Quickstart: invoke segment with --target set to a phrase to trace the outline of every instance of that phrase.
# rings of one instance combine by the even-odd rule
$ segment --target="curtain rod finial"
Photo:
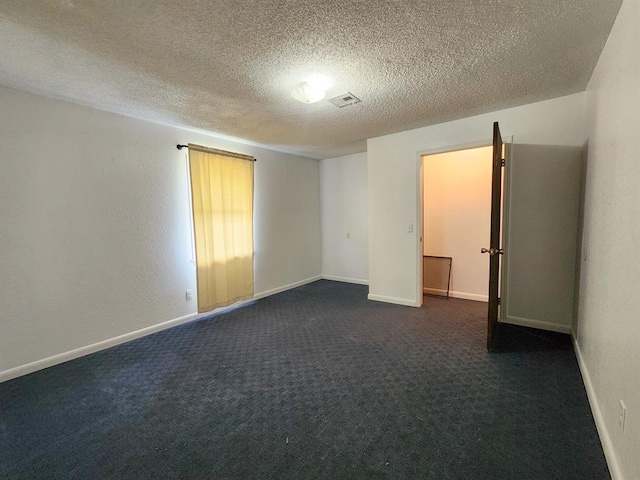
[[[178,150],[182,150],[184,148],[188,148],[188,145],[182,145],[178,144],[177,147]]]

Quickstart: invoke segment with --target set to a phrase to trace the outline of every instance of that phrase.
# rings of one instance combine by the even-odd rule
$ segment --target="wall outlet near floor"
[[[185,295],[186,300],[189,301],[193,299],[193,291],[191,290],[186,290]]]
[[[618,425],[621,432],[624,432],[625,425],[626,411],[626,407],[625,403],[621,400],[619,400],[618,417]]]

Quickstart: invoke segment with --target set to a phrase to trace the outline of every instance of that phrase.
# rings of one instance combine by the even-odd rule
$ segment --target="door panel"
[[[482,249],[483,253],[488,253],[490,257],[489,290],[488,318],[487,341],[487,349],[492,352],[495,333],[497,327],[499,303],[499,288],[500,242],[501,201],[502,173],[502,140],[498,123],[496,121],[493,126],[493,148],[492,171],[491,216],[490,242],[489,249]]]
[[[503,277],[502,281],[501,322],[509,323],[569,333],[571,327],[573,308],[580,183],[583,151],[579,148],[514,144],[512,148],[505,185],[506,195]]]

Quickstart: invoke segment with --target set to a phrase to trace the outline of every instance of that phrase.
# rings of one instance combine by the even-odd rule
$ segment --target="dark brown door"
[[[492,173],[491,218],[490,247],[487,251],[484,247],[481,252],[490,254],[490,265],[489,288],[487,347],[489,351],[493,350],[494,337],[498,321],[499,295],[499,277],[500,257],[502,253],[500,246],[501,193],[503,157],[503,146],[500,132],[498,122],[494,122],[493,127],[493,150]]]

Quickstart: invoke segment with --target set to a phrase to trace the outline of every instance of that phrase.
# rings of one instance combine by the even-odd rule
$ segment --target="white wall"
[[[630,480],[640,478],[640,257],[638,251],[640,244],[640,9],[638,0],[625,0],[611,34],[600,58],[587,90],[589,127],[589,140],[583,235],[583,242],[587,250],[587,260],[582,262],[579,316],[576,335],[586,384],[614,478]],[[621,432],[617,423],[618,402],[621,398],[627,405],[625,432]]]
[[[368,140],[369,228],[369,271],[370,299],[408,305],[419,305],[423,299],[420,289],[420,268],[417,260],[422,251],[419,241],[420,229],[415,227],[412,233],[407,232],[408,224],[420,225],[419,163],[421,154],[434,153],[469,146],[487,145],[491,143],[492,121],[499,121],[504,139],[512,136],[515,143],[580,146],[586,142],[585,125],[585,93],[580,93],[564,97],[446,123],[375,138]]]
[[[319,277],[321,269],[319,165],[317,161],[240,144],[197,133],[138,120],[0,87],[0,339],[0,377],[9,370],[196,312],[196,301],[185,301],[185,289],[195,290],[195,271],[192,259],[187,181],[186,154],[177,150],[175,144],[191,142],[256,155],[255,175],[255,290],[259,296],[294,283]]]
[[[423,247],[425,255],[452,257],[450,296],[474,300],[487,301],[488,297],[489,260],[487,255],[481,254],[480,248],[489,246],[491,205],[492,147],[483,147],[433,155],[423,156],[424,198]]]
[[[505,254],[501,257],[501,301],[500,318],[502,322],[566,333],[570,333],[574,314],[576,283],[576,256],[578,248],[580,191],[584,147],[528,145],[514,143],[511,148],[505,165],[503,228],[502,246]]]
[[[368,211],[367,152],[323,160],[320,161],[320,183],[322,203],[322,273],[324,278],[366,284],[369,277],[368,262]]]

